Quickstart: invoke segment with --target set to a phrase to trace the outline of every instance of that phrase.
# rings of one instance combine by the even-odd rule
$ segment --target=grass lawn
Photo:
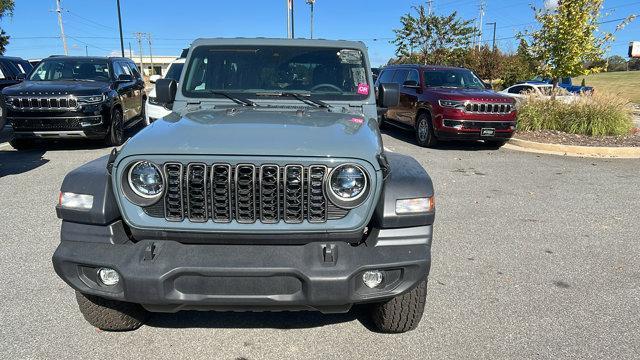
[[[585,78],[587,86],[593,86],[597,92],[604,92],[625,97],[637,104],[640,104],[640,71],[631,71],[627,72],[618,72],[602,73],[585,76],[575,77],[573,80],[575,86],[581,84],[582,79]]]

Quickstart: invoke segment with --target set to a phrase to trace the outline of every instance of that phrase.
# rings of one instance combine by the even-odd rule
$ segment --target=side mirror
[[[403,83],[403,85],[404,87],[418,89],[416,88],[420,88],[420,87],[417,81],[413,80],[408,80]]]
[[[118,82],[129,82],[134,80],[132,75],[126,74],[120,74],[118,77]]]
[[[177,83],[172,79],[158,79],[155,86],[156,88],[156,99],[159,103],[166,104],[170,104],[174,102],[177,90]]]
[[[380,107],[387,108],[394,107],[398,106],[399,102],[400,94],[400,88],[399,84],[395,83],[383,83],[379,85],[378,97],[379,95],[378,106]]]
[[[21,73],[16,76],[16,79],[22,81],[26,79],[26,75],[25,73]]]
[[[149,82],[152,83],[152,84],[158,82],[156,81],[162,78],[162,76],[161,75],[155,74],[156,75],[151,75],[149,78]]]
[[[491,84],[492,83],[483,82],[484,86],[485,89],[492,90],[493,88]]]

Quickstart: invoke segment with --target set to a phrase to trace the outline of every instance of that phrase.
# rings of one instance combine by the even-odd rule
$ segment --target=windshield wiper
[[[240,105],[245,106],[258,106],[256,103],[248,99],[234,97],[230,95],[226,92],[213,90],[206,90],[206,93],[225,97]]]
[[[311,93],[287,92],[265,92],[263,93],[256,93],[257,96],[269,96],[288,97],[292,97],[308,105],[311,105],[315,107],[322,108],[330,108],[330,105],[320,100],[311,98]]]

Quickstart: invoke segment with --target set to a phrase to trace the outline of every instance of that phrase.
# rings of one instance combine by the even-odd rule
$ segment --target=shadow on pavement
[[[37,168],[49,162],[49,160],[43,158],[43,154],[47,151],[39,149],[33,149],[35,150],[16,152],[18,151],[0,151],[0,178],[9,175],[15,175],[27,172]]]
[[[369,319],[366,305],[359,305],[353,307],[348,313],[340,314],[324,314],[315,311],[281,312],[226,312],[204,311],[183,311],[175,313],[153,313],[145,325],[162,328],[234,328],[238,329],[249,328],[296,329],[314,328],[357,320],[369,330],[373,330],[373,325]]]
[[[499,149],[499,146],[478,140],[474,141],[454,141],[456,140],[446,141],[440,140],[434,149],[439,150],[452,150],[471,151],[494,150]],[[415,134],[413,131],[390,125],[381,131],[382,133],[399,140],[418,146],[415,138]]]

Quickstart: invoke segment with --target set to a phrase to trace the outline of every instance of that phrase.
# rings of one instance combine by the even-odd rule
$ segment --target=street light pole
[[[310,5],[310,38],[313,39],[313,34],[314,16],[314,8],[315,0],[309,0],[305,1]]]
[[[121,19],[120,0],[117,0],[117,11],[118,15],[119,31],[120,38],[121,52],[121,56],[125,58],[123,39],[122,24]]]
[[[490,73],[490,80],[492,84],[494,70],[496,61],[496,28],[497,22],[488,22],[487,25],[493,25],[493,32],[492,53],[492,57]]]

